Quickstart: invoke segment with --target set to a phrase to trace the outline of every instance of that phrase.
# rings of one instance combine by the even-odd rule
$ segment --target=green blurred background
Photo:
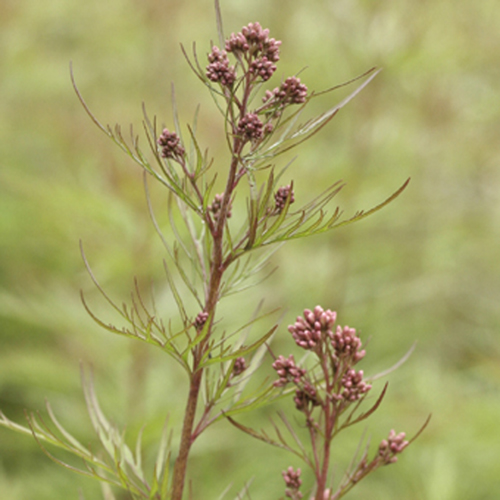
[[[269,280],[224,308],[227,325],[235,325],[264,297],[267,307],[286,306],[284,324],[274,349],[287,355],[295,350],[284,328],[305,308],[319,304],[338,311],[340,323],[356,327],[371,342],[363,368],[369,375],[392,365],[417,341],[411,360],[389,377],[390,387],[385,402],[364,429],[375,444],[393,427],[413,435],[431,412],[432,424],[397,464],[372,475],[348,496],[353,499],[463,500],[500,498],[500,307],[500,95],[500,11],[497,0],[372,1],[352,0],[221,0],[227,34],[256,19],[283,43],[279,68],[271,84],[306,67],[300,76],[310,89],[321,90],[351,78],[376,65],[384,69],[371,85],[300,151],[287,176],[295,182],[297,203],[306,202],[327,184],[343,178],[347,185],[337,199],[347,215],[375,205],[411,177],[410,186],[396,202],[367,220],[336,232],[285,246],[273,258],[279,269]],[[161,246],[150,223],[138,168],[94,127],[78,103],[68,78],[70,60],[82,94],[102,122],[141,125],[141,101],[171,127],[170,82],[176,82],[180,115],[190,122],[197,104],[201,104],[199,140],[215,155],[225,155],[220,118],[203,86],[190,71],[178,47],[196,41],[200,57],[209,51],[209,41],[217,39],[212,1],[110,0],[1,0],[0,9],[0,407],[10,418],[22,422],[24,408],[42,410],[47,397],[62,422],[86,443],[94,440],[80,388],[79,361],[93,365],[103,410],[134,437],[146,419],[145,443],[153,448],[167,412],[177,425],[183,412],[185,382],[183,375],[162,353],[101,331],[85,314],[78,293],[83,289],[98,312],[108,320],[106,307],[96,296],[79,255],[78,242],[81,238],[96,276],[117,301],[127,300],[135,275],[141,283],[163,280]],[[274,499],[283,493],[281,470],[296,463],[293,458],[237,433],[221,422],[196,444],[190,473],[196,484],[195,498],[216,498],[231,481],[233,494],[252,476],[252,499]],[[101,498],[100,487],[51,463],[31,439],[0,428],[0,490],[2,499],[76,499],[81,490],[87,499]],[[334,451],[340,464],[346,464],[361,434],[354,432],[341,439]],[[342,92],[317,99],[313,106],[318,112],[345,96]],[[257,427],[265,425],[271,410],[246,417]],[[158,298],[166,318],[175,313],[172,302]],[[160,191],[154,193],[161,214],[165,213]]]

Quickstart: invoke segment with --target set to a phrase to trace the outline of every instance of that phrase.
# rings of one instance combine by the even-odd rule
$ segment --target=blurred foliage
[[[499,499],[500,367],[500,263],[500,100],[497,92],[500,75],[500,14],[496,0],[457,1],[280,0],[222,1],[226,34],[257,20],[283,43],[278,74],[270,83],[297,72],[310,89],[321,90],[351,78],[376,65],[385,69],[331,124],[302,149],[287,174],[294,181],[297,202],[305,202],[338,178],[348,183],[337,199],[347,215],[377,204],[411,176],[410,188],[392,205],[363,223],[279,249],[273,261],[280,266],[266,283],[222,306],[226,322],[236,324],[264,297],[267,307],[287,306],[284,325],[274,344],[275,352],[287,355],[295,349],[284,328],[305,308],[319,304],[338,311],[340,322],[360,329],[362,337],[371,339],[363,369],[369,374],[390,366],[417,340],[417,350],[404,366],[389,376],[388,396],[367,430],[376,444],[392,427],[414,433],[431,411],[434,418],[424,434],[396,465],[372,476],[349,498],[428,500]],[[97,330],[79,302],[79,288],[84,290],[102,318],[109,315],[86,276],[77,245],[80,238],[99,282],[119,301],[127,299],[135,275],[146,289],[151,281],[163,290],[162,249],[148,217],[139,170],[91,124],[75,97],[69,78],[69,61],[73,62],[76,81],[89,106],[103,122],[140,125],[142,100],[150,113],[171,126],[170,82],[176,82],[180,116],[189,121],[200,102],[199,138],[217,159],[226,155],[220,118],[204,88],[190,72],[177,45],[195,42],[202,58],[216,34],[212,0],[90,0],[84,3],[71,0],[2,0],[0,10],[0,408],[12,419],[23,420],[23,408],[42,410],[47,396],[60,420],[85,443],[93,440],[78,377],[80,361],[94,365],[98,395],[107,416],[136,436],[144,420],[151,422],[144,431],[144,442],[154,446],[168,411],[177,422],[183,412],[185,379],[162,353]],[[280,473],[293,458],[259,444],[220,422],[195,446],[190,476],[204,484],[203,498],[215,498],[231,482],[235,491],[253,476],[252,498],[276,498],[284,491]],[[99,487],[52,464],[31,440],[0,428],[0,490],[6,499],[76,499],[80,488],[87,498],[99,498]],[[338,445],[339,464],[348,461],[359,436],[346,436]],[[153,190],[159,218],[166,217],[165,193]],[[176,311],[162,291],[158,297],[167,318]],[[334,96],[327,95],[315,105],[331,106]],[[247,418],[266,420],[271,410]]]

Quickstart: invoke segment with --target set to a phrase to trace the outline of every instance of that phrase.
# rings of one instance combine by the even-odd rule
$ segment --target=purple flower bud
[[[253,74],[259,77],[264,81],[269,80],[277,68],[275,64],[269,60],[265,55],[263,57],[256,59],[250,64],[249,71]]]
[[[197,331],[201,331],[204,326],[209,316],[208,312],[202,311],[196,316],[194,323],[194,325]]]
[[[284,106],[290,104],[299,104],[305,102],[307,95],[307,88],[304,84],[300,83],[300,78],[294,76],[286,79],[279,88],[275,88],[272,92],[267,90],[263,98],[263,102],[269,102],[274,105]]]
[[[297,389],[295,395],[294,400],[296,407],[299,411],[307,411],[310,406],[317,406],[321,404],[319,397],[318,397],[316,389],[308,382],[306,382],[303,387],[303,389]]]
[[[263,133],[265,137],[266,136],[272,133],[273,129],[273,125],[271,122],[267,122],[269,123],[266,123],[263,129]]]
[[[298,317],[294,325],[290,325],[288,329],[299,346],[305,349],[314,349],[320,342],[333,337],[333,333],[331,329],[336,319],[336,313],[330,310],[324,311],[319,305],[312,311],[308,309],[304,310],[304,317]]]
[[[341,327],[337,325],[336,331],[331,341],[332,347],[334,348],[337,358],[348,358],[353,365],[364,357],[366,353],[365,350],[361,350],[362,344],[361,340],[357,335],[355,329],[347,326]]]
[[[223,198],[224,194],[216,194],[212,203],[212,204],[207,207],[210,212],[212,212],[215,221],[217,221],[219,217],[222,206]],[[232,214],[231,211],[231,206],[232,204],[230,199],[227,211],[227,218],[230,218]]]
[[[226,39],[225,47],[227,52],[245,52],[249,49],[249,45],[245,37],[242,33],[238,33],[236,36],[233,32],[227,41]]]
[[[250,23],[246,26],[242,28],[242,33],[249,44],[253,44],[256,45],[265,43],[268,39],[269,29],[263,29],[259,22]]]
[[[242,118],[239,123],[237,129],[237,134],[243,137],[247,141],[256,141],[263,137],[263,125],[261,121],[257,115],[253,113],[249,113]]]
[[[206,67],[206,75],[211,81],[219,83],[224,86],[231,87],[236,79],[236,72],[234,66],[229,67],[229,62],[226,51],[221,51],[218,47],[214,46],[211,53],[208,56],[210,64]]]
[[[244,372],[247,368],[245,358],[243,357],[238,357],[235,362],[232,373],[233,376],[237,376]]]
[[[174,160],[178,161],[184,157],[185,151],[183,147],[180,143],[180,139],[175,132],[171,132],[165,128],[160,136],[156,142],[161,146],[161,156],[164,158],[174,159]]]
[[[286,487],[285,496],[294,500],[299,500],[304,496],[298,491],[303,481],[300,478],[301,473],[301,469],[299,467],[296,471],[290,466],[287,470],[282,472],[283,477],[285,481]]]
[[[342,379],[342,386],[344,389],[342,393],[341,392],[341,397],[346,401],[352,402],[360,399],[362,395],[366,393],[370,390],[372,386],[370,384],[366,384],[363,380],[363,371],[361,370],[358,372],[350,368],[345,374]]]
[[[399,454],[409,445],[409,441],[405,440],[406,434],[402,432],[398,434],[392,429],[389,434],[388,438],[381,441],[378,451],[378,456],[381,461],[385,464],[395,463],[397,460],[397,454]]]
[[[271,63],[279,61],[279,49],[281,42],[269,37],[269,29],[263,29],[259,23],[250,23],[246,26],[237,34],[232,33],[228,40],[226,40],[225,46],[226,52],[239,53],[244,54],[248,59],[265,58]]]
[[[273,364],[272,366],[276,371],[280,378],[272,384],[276,387],[282,387],[292,380],[295,384],[299,383],[300,379],[306,374],[306,370],[301,368],[297,367],[295,363],[294,356],[290,355],[287,359],[280,355]]]
[[[279,48],[282,42],[278,41],[273,38],[272,38],[267,41],[267,42],[263,51],[265,55],[270,61],[274,62],[278,62],[279,60]]]
[[[286,186],[282,187],[281,186],[275,194],[275,206],[274,210],[277,214],[281,213],[284,207],[285,207],[286,201],[290,194],[290,205],[295,201],[294,197],[294,193],[292,189],[290,184]]]

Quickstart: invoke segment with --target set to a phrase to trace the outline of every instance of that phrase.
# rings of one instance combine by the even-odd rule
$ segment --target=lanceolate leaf
[[[384,201],[378,205],[367,211],[361,211],[351,218],[347,220],[341,222],[332,227],[338,228],[358,221],[367,217],[380,210],[396,199],[406,188],[410,181],[409,177],[403,184],[400,188]]]

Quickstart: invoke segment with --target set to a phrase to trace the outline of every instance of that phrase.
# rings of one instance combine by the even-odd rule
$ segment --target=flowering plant
[[[367,418],[380,406],[386,387],[369,410],[359,414],[360,405],[373,387],[356,366],[366,354],[355,328],[336,326],[336,312],[318,307],[306,311],[288,329],[297,345],[314,359],[311,367],[296,362],[294,356],[274,355],[270,341],[279,328],[276,324],[250,340],[250,328],[268,315],[258,314],[229,334],[220,327],[216,308],[225,297],[246,288],[271,254],[257,261],[255,250],[320,233],[361,220],[394,200],[406,187],[408,180],[393,195],[376,207],[343,220],[339,208],[327,216],[326,207],[343,186],[338,181],[297,210],[291,210],[296,198],[293,181],[280,183],[287,169],[277,170],[270,162],[314,135],[378,74],[373,68],[348,84],[365,77],[364,82],[339,104],[302,124],[297,121],[311,100],[346,84],[320,92],[310,92],[297,76],[289,76],[273,89],[260,90],[275,73],[280,56],[280,44],[257,21],[224,39],[219,4],[215,2],[220,44],[212,47],[207,57],[208,64],[201,64],[195,51],[191,57],[182,48],[190,67],[212,95],[222,117],[230,159],[220,193],[214,193],[217,176],[210,171],[214,163],[196,140],[196,122],[189,126],[186,140],[174,107],[174,128],[159,127],[144,111],[144,128],[150,151],[146,154],[134,133],[127,140],[119,127],[103,126],[88,107],[73,81],[78,98],[94,123],[144,170],[144,184],[152,221],[167,251],[166,277],[179,312],[180,328],[164,323],[154,303],[149,307],[136,284],[130,305],[118,306],[100,285],[81,249],[85,265],[98,290],[123,320],[125,326],[114,326],[97,317],[82,296],[83,304],[93,320],[110,332],[152,345],[166,353],[184,368],[189,384],[179,443],[175,450],[168,436],[169,428],[161,439],[153,472],[149,474],[143,470],[140,441],[133,453],[122,434],[108,421],[99,406],[91,377],[83,371],[84,392],[91,420],[103,449],[101,453],[85,446],[63,428],[48,405],[47,409],[57,433],[38,415],[28,414],[28,428],[15,423],[0,412],[0,424],[17,431],[31,433],[47,454],[58,463],[109,485],[127,490],[133,499],[178,500],[184,499],[190,452],[197,439],[214,423],[224,419],[253,437],[284,449],[299,457],[312,471],[315,481],[310,496],[316,500],[338,500],[371,471],[394,462],[409,443],[404,434],[391,431],[370,461],[366,450],[336,488],[332,485],[331,442],[340,431]],[[309,445],[303,444],[286,415],[280,414],[281,423],[292,436],[293,444],[286,440],[279,425],[274,424],[277,438],[242,425],[235,417],[289,395],[309,432]],[[172,208],[175,201],[186,230],[180,232],[172,219],[174,244],[168,242],[155,217],[149,195],[148,179],[153,179],[166,188]],[[258,390],[247,391],[248,382],[269,354],[278,379],[263,382]],[[291,467],[283,472],[286,498],[301,499],[301,469]],[[234,197],[245,181],[248,189],[246,217],[239,214],[240,225],[232,221]],[[86,468],[78,469],[63,462],[47,450],[46,443],[67,451],[83,460]],[[184,297],[176,283],[182,280],[191,299]],[[106,498],[114,498],[111,489],[106,488]]]

